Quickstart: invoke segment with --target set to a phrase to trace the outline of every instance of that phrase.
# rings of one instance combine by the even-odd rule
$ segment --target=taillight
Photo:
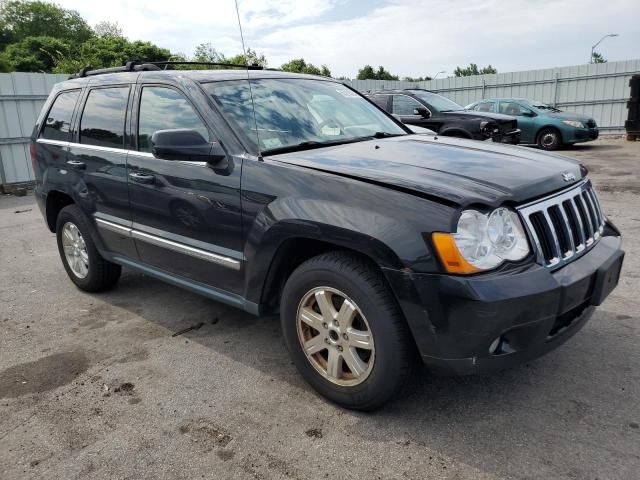
[[[32,165],[34,173],[35,175],[37,162],[36,153],[36,147],[35,142],[31,142],[30,145],[30,153]]]

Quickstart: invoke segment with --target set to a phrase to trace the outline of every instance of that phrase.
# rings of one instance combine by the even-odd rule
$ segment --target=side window
[[[495,104],[495,102],[481,102],[473,107],[472,111],[487,112],[492,112]]]
[[[499,109],[501,113],[509,115],[516,116],[522,115],[531,111],[526,108],[515,102],[500,102],[500,106]]]
[[[393,95],[393,104],[392,113],[399,115],[416,115],[414,112],[415,108],[424,107],[421,103],[410,97],[405,95]]]
[[[147,152],[151,152],[151,137],[155,131],[170,129],[186,129],[197,130],[208,142],[209,138],[208,130],[188,100],[179,92],[171,88],[151,86],[143,88],[140,103],[138,125],[138,150]]]
[[[74,108],[79,97],[80,89],[62,93],[56,98],[44,122],[44,125],[41,133],[40,138],[63,141],[69,141],[69,135],[71,120]]]
[[[85,104],[80,123],[80,143],[90,145],[120,148],[124,148],[124,132],[127,104],[129,92],[129,87],[114,87],[112,88],[102,88],[91,90]]]
[[[388,106],[388,95],[384,95],[376,94],[369,97],[369,98],[382,109],[387,110]]]

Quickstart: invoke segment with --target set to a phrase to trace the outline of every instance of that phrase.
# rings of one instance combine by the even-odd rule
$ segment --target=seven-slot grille
[[[569,190],[518,209],[533,242],[539,262],[547,267],[556,268],[583,254],[598,241],[603,231],[605,219],[595,192],[590,182],[586,181]]]

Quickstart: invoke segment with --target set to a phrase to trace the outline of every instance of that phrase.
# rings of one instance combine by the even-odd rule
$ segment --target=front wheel
[[[307,382],[325,397],[345,407],[362,410],[372,410],[381,406],[393,396],[406,379],[410,368],[413,348],[406,323],[381,273],[361,258],[346,253],[332,252],[311,259],[299,266],[288,279],[282,294],[281,319],[284,338],[296,366]]]
[[[559,149],[562,145],[562,139],[561,135],[559,131],[553,128],[544,128],[538,135],[537,143],[539,147],[545,150],[551,151]]]

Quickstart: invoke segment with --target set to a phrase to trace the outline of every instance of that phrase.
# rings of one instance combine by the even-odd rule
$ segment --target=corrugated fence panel
[[[627,112],[626,103],[630,95],[629,80],[633,74],[640,74],[640,60],[629,60],[602,64],[583,65],[467,77],[439,78],[433,81],[421,82],[363,80],[344,80],[345,83],[360,91],[413,88],[425,88],[441,94],[464,106],[482,99],[506,97],[520,97],[529,98],[556,105],[560,108],[594,117],[603,131],[622,134]],[[0,184],[33,180],[27,140],[42,106],[54,84],[66,79],[66,75],[31,73],[0,74]]]
[[[36,73],[13,73],[9,74],[0,74],[0,184],[23,182],[33,180],[33,174],[28,145],[28,141],[40,110],[54,84],[66,79],[68,75],[60,75]]]

